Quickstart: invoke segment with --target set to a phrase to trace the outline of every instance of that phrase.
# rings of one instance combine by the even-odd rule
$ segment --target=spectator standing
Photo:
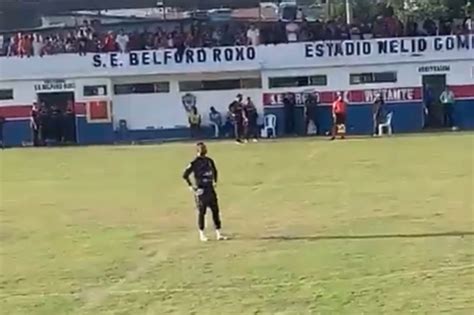
[[[332,135],[331,140],[335,140],[337,135],[341,135],[341,139],[345,139],[346,127],[346,104],[343,98],[342,92],[337,94],[337,99],[332,105],[333,124],[332,131]]]
[[[0,148],[4,149],[3,131],[4,125],[6,121],[4,117],[0,115]]]
[[[76,52],[76,39],[73,33],[69,33],[64,43],[65,45],[65,49],[66,53],[72,53]]]
[[[443,106],[443,108],[444,126],[450,128],[454,127],[453,114],[454,109],[455,97],[454,93],[450,90],[448,86],[446,86],[440,97],[440,101]]]
[[[196,106],[193,106],[190,111],[188,115],[188,121],[190,125],[191,132],[191,136],[192,138],[196,138],[199,136],[201,124],[201,115],[199,114]]]
[[[128,35],[125,33],[123,29],[122,28],[116,38],[116,43],[118,47],[120,52],[124,53],[128,51],[128,44],[130,40]]]
[[[31,113],[30,123],[30,127],[32,132],[32,137],[33,145],[36,146],[40,146],[41,142],[41,129],[40,114],[40,110],[36,103],[34,103],[33,106]]]
[[[428,18],[425,22],[424,21],[423,28],[426,33],[426,35],[431,36],[436,36],[437,34],[437,28],[436,24],[432,19]]]
[[[424,127],[431,127],[433,123],[432,114],[433,116],[433,106],[434,100],[433,93],[432,89],[430,85],[426,85],[426,87],[423,94],[424,110],[425,116]]]
[[[116,51],[116,40],[112,31],[109,31],[105,37],[104,39],[103,46],[103,51],[106,52],[112,52]]]
[[[5,35],[0,34],[0,56],[6,55],[5,51],[4,50],[5,46],[4,46],[6,42],[4,36]]]
[[[295,126],[294,122],[295,116],[295,98],[293,94],[292,93],[288,93],[284,96],[283,101],[285,117],[285,131],[287,135],[291,135],[295,133]]]
[[[287,37],[287,41],[290,42],[297,42],[298,40],[299,25],[293,21],[288,23],[287,23],[285,27]]]
[[[31,35],[27,34],[23,36],[23,46],[24,52],[26,57],[31,57],[33,54],[32,39],[33,39]]]
[[[71,100],[67,102],[66,112],[64,113],[63,122],[63,131],[64,141],[67,143],[71,143],[75,141],[75,119],[74,108],[74,104]]]
[[[257,109],[255,105],[250,97],[247,97],[247,101],[244,107],[245,114],[246,120],[245,124],[246,142],[248,142],[252,138],[253,142],[257,142],[258,136],[258,113]]]
[[[375,137],[378,133],[378,126],[383,123],[385,122],[386,116],[385,106],[385,102],[381,93],[378,93],[375,100],[373,104],[373,134]]]
[[[468,33],[473,34],[474,32],[474,24],[472,20],[472,16],[470,15],[464,19],[463,27],[467,32]]]
[[[210,108],[209,119],[211,123],[216,129],[217,127],[216,137],[218,137],[220,136],[223,124],[222,117],[221,113],[216,110],[214,106]]]
[[[23,33],[19,33],[17,34],[17,38],[16,40],[18,44],[17,45],[17,56],[24,57],[26,54],[26,35],[21,34]]]
[[[313,123],[313,124],[316,129],[316,134],[320,133],[319,132],[318,113],[318,103],[316,98],[313,94],[309,93],[305,101],[304,113],[305,123],[305,129],[304,131],[305,135],[309,135],[308,130],[311,123]]]
[[[81,57],[81,55],[85,56],[87,52],[87,48],[89,41],[89,39],[87,35],[85,30],[81,28],[78,33],[77,35],[78,41],[78,52]]]
[[[242,102],[243,98],[242,94],[238,94],[236,98],[229,106],[229,112],[231,113],[233,121],[234,129],[234,133],[235,139],[238,144],[242,143],[242,139],[244,135],[244,121],[246,120],[245,113]]]
[[[259,45],[260,43],[260,32],[258,28],[253,24],[252,24],[248,30],[247,32],[247,36],[248,44],[254,46]]]

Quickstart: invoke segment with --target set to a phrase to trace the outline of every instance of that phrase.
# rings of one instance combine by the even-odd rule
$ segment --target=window
[[[107,95],[107,86],[105,85],[97,85],[93,86],[84,86],[83,92],[84,96],[103,96]]]
[[[179,88],[181,92],[203,91],[222,90],[245,89],[261,88],[261,78],[247,78],[245,79],[232,79],[214,80],[192,81],[183,81],[179,82]]]
[[[13,89],[0,89],[0,100],[12,100],[13,98]]]
[[[397,82],[397,73],[395,72],[380,72],[376,73],[368,73],[350,74],[350,84],[353,85],[373,83],[390,83]]]
[[[118,95],[129,94],[142,94],[165,93],[170,93],[170,86],[169,82],[153,82],[151,83],[146,83],[124,84],[120,84],[114,85],[114,94]]]
[[[327,75],[311,75],[313,76],[308,76],[286,77],[277,77],[269,78],[269,88],[281,88],[294,87],[317,86],[323,86],[327,85]]]

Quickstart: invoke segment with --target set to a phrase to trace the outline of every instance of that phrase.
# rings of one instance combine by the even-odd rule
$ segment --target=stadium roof
[[[39,13],[46,13],[83,10],[99,10],[114,9],[137,8],[147,8],[161,6],[166,6],[180,8],[187,10],[194,9],[232,8],[239,8],[258,7],[260,0],[0,0],[0,10],[5,11],[23,9],[33,9]]]

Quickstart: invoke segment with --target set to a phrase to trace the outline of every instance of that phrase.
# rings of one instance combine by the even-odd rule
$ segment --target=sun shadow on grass
[[[255,239],[262,240],[290,241],[312,241],[335,240],[356,240],[379,239],[401,239],[405,238],[409,239],[422,238],[453,237],[474,236],[474,231],[450,231],[452,232],[428,233],[399,234],[381,234],[353,235],[325,235],[303,236],[291,236],[287,235],[273,236],[258,237]]]

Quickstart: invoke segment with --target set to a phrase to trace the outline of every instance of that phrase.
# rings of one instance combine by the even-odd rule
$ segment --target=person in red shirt
[[[113,33],[114,32],[109,31],[105,37],[104,40],[103,45],[105,53],[106,52],[112,52],[116,51],[116,44],[115,37]]]
[[[339,135],[341,136],[341,140],[345,138],[346,128],[346,103],[344,102],[342,93],[337,93],[337,99],[332,105],[332,112],[333,120],[332,135],[331,140],[333,140]]]

